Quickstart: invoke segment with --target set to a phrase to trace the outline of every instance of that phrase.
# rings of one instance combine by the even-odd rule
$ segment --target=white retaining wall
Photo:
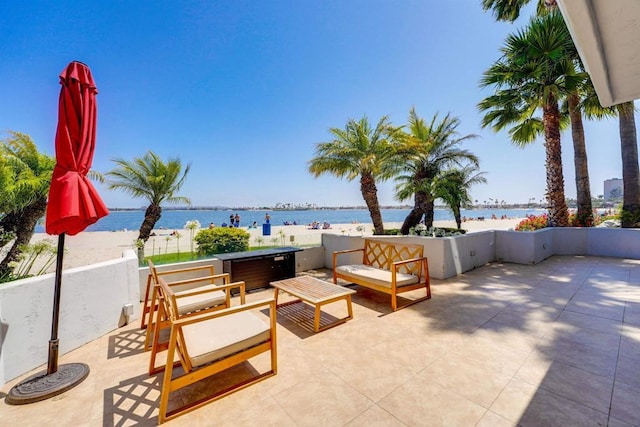
[[[58,334],[60,356],[114,330],[126,323],[138,319],[140,314],[138,268],[138,261],[134,250],[125,250],[122,258],[64,271],[62,276],[60,312]],[[0,385],[42,365],[47,363],[49,342],[51,331],[55,274],[48,274],[0,285]],[[133,315],[127,318],[122,309],[125,304],[132,304]]]

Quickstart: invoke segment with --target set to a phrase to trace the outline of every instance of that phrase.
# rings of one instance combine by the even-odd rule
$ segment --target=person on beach
[[[240,215],[237,213],[236,213],[234,218],[235,220],[234,225],[235,227],[239,227],[240,225]]]
[[[230,214],[230,227],[233,227],[234,225],[235,218],[233,214]]]
[[[270,223],[270,215],[267,213],[265,213],[265,223],[268,224]]]
[[[215,228],[215,225],[212,221],[209,225],[209,229],[211,229]]]

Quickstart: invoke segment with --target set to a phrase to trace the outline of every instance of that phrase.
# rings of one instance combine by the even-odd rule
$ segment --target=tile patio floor
[[[442,426],[617,426],[640,425],[640,261],[608,258],[555,256],[535,266],[494,263],[448,280],[432,282],[432,299],[390,314],[388,298],[359,288],[354,300],[354,320],[315,335],[292,321],[293,311],[278,316],[278,375],[165,424],[192,426]],[[162,375],[147,376],[148,354],[141,351],[143,335],[134,323],[60,357],[60,362],[83,362],[89,364],[92,372],[82,384],[53,399],[24,406],[12,406],[0,401],[0,425],[118,426],[155,425]],[[230,377],[245,377],[267,366],[267,357],[260,356],[248,364],[221,374],[205,386],[217,387]],[[343,302],[328,306],[329,313],[341,318],[345,314]],[[273,295],[272,290],[251,294],[251,300]],[[181,393],[176,399],[197,395],[197,390]],[[328,277],[328,271],[309,272],[320,277]],[[18,381],[13,381],[2,388],[4,394]]]

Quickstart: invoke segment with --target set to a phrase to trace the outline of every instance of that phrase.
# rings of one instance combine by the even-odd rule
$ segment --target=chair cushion
[[[363,280],[370,283],[384,287],[391,288],[392,273],[390,271],[377,268],[368,265],[358,264],[353,265],[345,265],[336,267],[336,271],[344,278],[348,280]],[[419,282],[418,276],[402,273],[396,273],[396,283],[397,287],[400,287],[417,283]]]
[[[209,290],[216,289],[217,285],[207,285],[175,293],[178,307],[179,315],[184,315],[184,314],[223,304],[226,302],[226,295],[224,291],[207,292],[200,294],[183,297],[179,296],[197,290]]]
[[[191,363],[195,367],[203,365],[228,356],[267,341],[270,339],[270,326],[254,314],[250,312],[239,312],[188,325],[183,328],[183,334]]]

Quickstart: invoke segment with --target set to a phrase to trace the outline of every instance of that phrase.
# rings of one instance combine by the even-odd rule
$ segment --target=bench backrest
[[[424,246],[416,244],[399,243],[372,239],[365,239],[363,258],[363,264],[386,270],[391,270],[393,262],[423,257]],[[417,262],[404,264],[399,268],[399,272],[421,276],[421,263]]]

